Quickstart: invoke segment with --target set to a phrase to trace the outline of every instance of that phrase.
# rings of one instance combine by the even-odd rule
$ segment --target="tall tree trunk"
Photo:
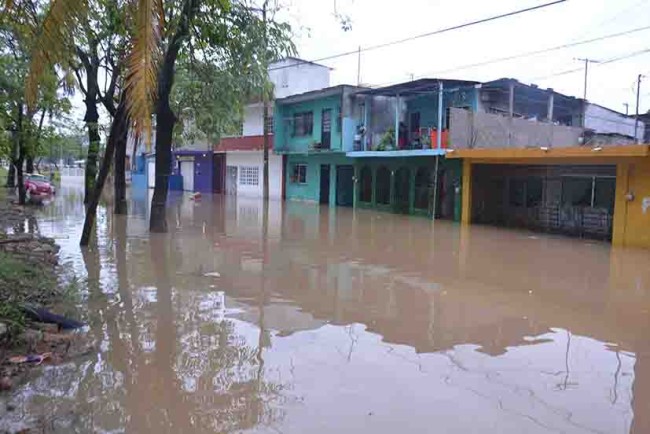
[[[15,167],[12,163],[11,165],[10,163],[7,176],[6,187],[9,188],[15,188],[15,180],[16,172]]]
[[[109,173],[118,139],[128,131],[128,122],[126,108],[126,102],[127,94],[123,91],[121,97],[120,102],[113,120],[104,156],[97,180],[93,190],[89,198],[80,245],[86,247],[89,243],[92,230],[95,221],[97,208],[103,188]]]
[[[266,87],[268,79],[265,77],[263,92],[263,199],[268,202],[269,194],[269,135],[267,119],[269,115],[269,105],[268,101],[269,97]],[[267,49],[268,51],[267,30],[267,12],[268,0],[265,0],[262,11],[263,16],[264,36],[264,59],[265,74],[268,74]]]
[[[25,160],[25,169],[26,173],[34,173],[34,159],[32,156],[28,156]]]
[[[96,105],[93,105],[86,102],[86,121],[88,132],[88,138],[89,142],[85,170],[85,188],[84,203],[88,204],[90,196],[94,190],[94,188],[97,178],[98,163],[100,142],[100,138],[98,124],[98,115]]]
[[[78,50],[78,54],[84,66],[86,76],[85,99],[85,104],[86,112],[84,118],[88,131],[88,151],[86,159],[85,176],[85,188],[84,203],[88,204],[97,179],[98,164],[100,145],[100,138],[98,122],[99,116],[97,106],[99,97],[98,80],[98,74],[99,60],[96,55],[91,54],[90,57],[80,50]],[[91,41],[92,48],[91,53],[96,49],[95,41]]]
[[[167,232],[166,211],[166,205],[171,167],[171,156],[172,136],[176,118],[169,104],[169,99],[174,79],[176,60],[183,41],[189,35],[189,26],[200,5],[199,0],[184,0],[179,25],[171,40],[164,57],[162,65],[158,75],[158,89],[156,109],[156,144],[155,166],[156,176],[150,216],[150,232]]]
[[[17,108],[17,121],[16,134],[15,138],[17,155],[14,153],[14,161],[12,162],[15,167],[17,177],[16,181],[18,190],[18,202],[20,205],[24,205],[26,201],[26,193],[24,184],[23,169],[25,155],[24,142],[23,120],[24,118],[23,109],[23,105],[19,104]]]
[[[126,164],[126,152],[127,136],[128,130],[124,129],[117,139],[115,151],[114,187],[115,196],[114,201],[114,214],[128,214],[128,208],[126,198],[126,180],[125,176]]]

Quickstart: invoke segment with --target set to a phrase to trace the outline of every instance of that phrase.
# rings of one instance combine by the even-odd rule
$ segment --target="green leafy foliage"
[[[270,62],[295,53],[295,47],[291,39],[291,27],[286,23],[275,20],[275,13],[280,7],[277,2],[264,1],[260,3],[244,1],[205,0],[202,5],[201,12],[194,20],[195,24],[188,43],[181,52],[170,103],[180,122],[174,133],[175,143],[180,144],[204,141],[214,145],[225,134],[236,134],[241,123],[244,105],[250,102],[263,100],[264,96],[272,100],[273,89],[268,77],[267,69]]]

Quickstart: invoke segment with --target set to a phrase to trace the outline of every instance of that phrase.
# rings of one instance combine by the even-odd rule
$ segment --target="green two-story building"
[[[449,117],[448,108],[453,107],[475,110],[478,99],[474,81],[424,79],[381,88],[373,89],[342,85],[275,100],[275,153],[285,154],[285,195],[288,200],[307,200],[335,206],[350,206],[460,220],[460,208],[461,165],[459,161],[446,159]]]
[[[318,202],[332,206],[353,206],[354,192],[354,160],[346,156],[346,152],[351,150],[356,127],[354,108],[354,94],[362,89],[354,86],[341,85],[296,95],[276,100],[274,111],[274,151],[285,156],[285,195],[288,200],[301,200]]]

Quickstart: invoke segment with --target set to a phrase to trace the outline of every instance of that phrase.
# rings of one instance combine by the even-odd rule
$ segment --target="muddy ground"
[[[11,390],[21,383],[29,370],[42,364],[60,363],[87,352],[88,348],[84,342],[83,333],[63,332],[58,324],[49,324],[30,320],[25,312],[26,308],[35,307],[44,308],[52,312],[65,315],[74,315],[75,282],[63,277],[63,271],[58,262],[59,248],[52,238],[39,236],[33,209],[29,206],[18,206],[4,199],[0,205],[0,391]]]

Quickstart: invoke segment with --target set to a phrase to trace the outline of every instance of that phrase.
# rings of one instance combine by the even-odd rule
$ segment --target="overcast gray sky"
[[[556,5],[516,16],[361,54],[361,80],[363,84],[378,85],[406,81],[413,77],[442,77],[485,81],[502,77],[511,77],[571,95],[583,96],[583,71],[562,75],[551,75],[583,66],[573,58],[592,58],[596,60],[608,60],[650,48],[650,30],[544,54],[469,69],[449,70],[464,65],[650,25],[650,0],[570,0]],[[300,57],[311,60],[371,45],[396,40],[446,27],[549,2],[549,0],[332,0],[288,0],[288,7],[285,11],[296,32],[296,42]],[[641,87],[641,113],[650,109],[650,52],[627,59],[602,65],[590,65],[588,100],[624,112],[624,103],[630,104],[630,113],[634,113],[636,76],[640,73],[649,75]],[[357,55],[320,62],[333,68],[332,84],[357,84]],[[343,32],[334,15],[335,2],[338,12],[350,16],[353,30]]]

